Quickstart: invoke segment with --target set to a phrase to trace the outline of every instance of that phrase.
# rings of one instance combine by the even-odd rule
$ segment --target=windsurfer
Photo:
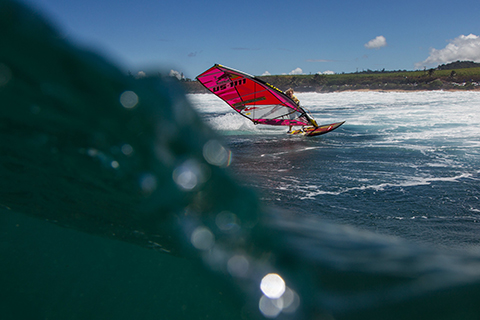
[[[291,88],[289,88],[289,89],[285,91],[285,94],[290,98],[299,106],[300,106],[300,102],[296,96],[294,94],[294,90]]]
[[[290,134],[298,134],[310,136],[322,134],[330,131],[337,127],[343,123],[336,123],[329,126],[325,126],[319,127],[317,123],[304,108],[300,107],[300,101],[295,97],[293,88],[284,92],[260,79],[237,70],[231,69],[221,65],[216,64],[196,77],[199,82],[208,90],[226,102],[230,107],[243,116],[256,124],[268,125],[289,126]],[[294,126],[301,127],[301,130],[292,130]]]
[[[285,91],[285,94],[296,103],[296,105],[300,107],[300,102],[298,98],[294,95],[294,90],[291,88],[290,88]],[[293,112],[290,114],[290,118],[293,119],[296,117],[295,112]],[[294,126],[289,126],[289,130],[288,133],[291,133],[292,131],[292,127]]]
[[[313,126],[318,127],[318,126],[315,120],[300,106],[300,102],[298,98],[294,95],[294,90],[291,88],[289,88],[289,89],[285,91],[285,94],[295,102],[298,107],[303,113],[302,115],[304,115],[310,122]],[[295,113],[291,113],[293,114],[290,114],[290,118],[293,119],[296,117]],[[292,131],[292,127],[294,126],[289,126],[289,130],[288,133],[291,133]],[[303,126],[302,129],[303,131]]]

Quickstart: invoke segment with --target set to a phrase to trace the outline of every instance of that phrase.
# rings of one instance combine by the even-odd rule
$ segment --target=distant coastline
[[[373,71],[369,70],[360,72],[345,74],[332,74],[326,75],[322,74],[306,75],[281,75],[259,76],[257,77],[284,91],[289,88],[293,88],[297,92],[320,92],[318,93],[349,91],[421,91],[439,90],[470,91],[472,90],[480,91],[480,64],[468,61],[458,62],[442,65],[434,69],[427,69],[420,71]],[[187,93],[206,93],[208,92],[199,82],[195,81],[186,80],[181,82]]]
[[[368,91],[383,92],[403,92],[426,91],[438,90],[449,91],[480,91],[480,83],[465,84],[461,83],[442,83],[442,85],[434,84],[427,87],[423,86],[407,85],[395,85],[393,86],[388,83],[384,83],[383,85],[373,86],[342,85],[340,86],[323,86],[319,87],[313,86],[296,86],[294,85],[282,87],[274,82],[267,82],[284,91],[289,88],[293,88],[297,93],[312,92],[324,93],[335,92],[355,91],[362,92]],[[195,94],[208,93],[210,92],[202,86],[199,82],[195,81],[183,82],[182,85],[187,93]]]

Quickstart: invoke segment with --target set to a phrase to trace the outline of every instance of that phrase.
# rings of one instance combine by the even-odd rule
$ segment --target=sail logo
[[[221,76],[217,81],[217,86],[211,89],[213,93],[220,91],[236,87],[236,86],[241,85],[246,83],[246,79],[244,78],[234,81],[232,80],[231,79],[229,83],[225,83],[221,84],[223,82]]]

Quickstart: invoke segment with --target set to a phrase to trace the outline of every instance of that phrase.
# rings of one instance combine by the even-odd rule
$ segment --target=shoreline
[[[322,93],[345,92],[398,92],[400,93],[419,92],[444,91],[447,92],[463,92],[480,91],[480,87],[474,87],[476,88],[467,89],[463,88],[455,89],[450,88],[440,89],[433,89],[429,90],[423,89],[352,89],[340,90],[328,92],[323,91],[315,93]],[[311,92],[313,91],[294,91],[298,93],[304,93]]]
[[[474,87],[476,88],[464,89],[465,88],[453,89],[449,88],[443,89],[433,89],[429,90],[423,89],[362,89],[346,89],[342,90],[320,91],[314,91],[310,90],[310,91],[298,89],[293,88],[296,93],[330,93],[353,92],[366,92],[389,93],[395,92],[399,93],[403,93],[426,92],[438,91],[451,92],[480,92],[480,87]],[[186,94],[207,94],[212,93],[206,89],[200,90],[189,90],[184,88]]]
[[[431,88],[420,87],[418,88],[409,86],[408,88],[351,88],[354,86],[340,87],[335,88],[331,87],[324,88],[326,87],[315,88],[309,87],[307,88],[303,87],[291,86],[296,93],[323,93],[346,92],[402,92],[400,93],[417,92],[442,91],[449,92],[480,92],[480,86],[472,86],[468,87],[459,85],[445,88]],[[187,94],[194,94],[211,93],[195,80],[190,82],[181,82],[181,85]]]

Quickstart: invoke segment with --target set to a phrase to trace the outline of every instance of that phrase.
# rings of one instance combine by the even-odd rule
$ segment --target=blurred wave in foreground
[[[465,253],[447,254],[414,246],[400,240],[327,223],[319,219],[300,217],[290,213],[262,207],[255,194],[232,179],[228,171],[231,155],[218,136],[201,121],[177,87],[160,79],[135,80],[126,76],[104,59],[62,40],[54,29],[28,9],[14,2],[0,0],[0,173],[0,253],[0,310],[3,319],[159,319],[252,319],[257,318],[330,319],[477,319],[479,314],[479,256]]]

